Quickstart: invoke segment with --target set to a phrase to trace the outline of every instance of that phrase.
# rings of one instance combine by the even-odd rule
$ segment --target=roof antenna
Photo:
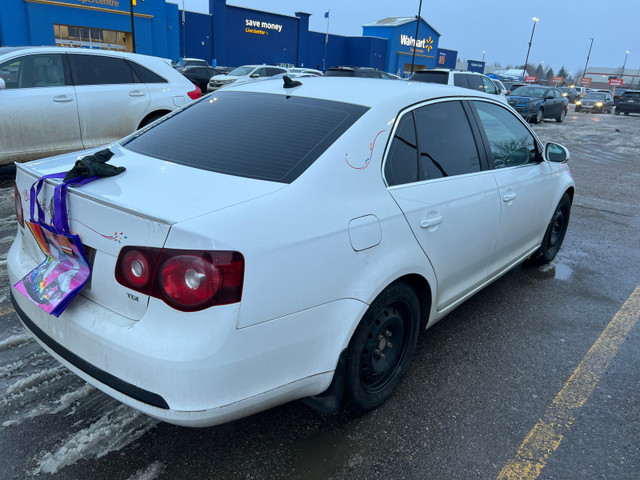
[[[292,80],[289,76],[285,75],[282,77],[284,83],[283,88],[293,88],[299,86],[303,85],[300,81],[296,81]]]

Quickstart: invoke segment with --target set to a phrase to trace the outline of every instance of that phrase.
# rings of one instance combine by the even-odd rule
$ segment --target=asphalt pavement
[[[571,151],[570,167],[577,185],[569,227],[562,249],[552,264],[541,267],[519,266],[463,304],[431,329],[423,332],[410,371],[390,401],[362,417],[343,410],[334,416],[320,416],[297,401],[226,425],[202,429],[189,429],[158,422],[122,405],[80,380],[46,354],[21,326],[9,301],[6,256],[16,229],[11,184],[0,189],[0,479],[40,478],[113,480],[196,479],[536,479],[580,480],[593,479],[636,480],[640,467],[640,253],[640,117],[574,113],[573,107],[563,124],[548,120],[534,127],[543,140],[562,142]]]

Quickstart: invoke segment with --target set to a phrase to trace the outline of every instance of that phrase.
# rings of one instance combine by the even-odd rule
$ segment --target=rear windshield
[[[623,98],[629,98],[636,99],[640,99],[640,91],[634,92],[627,91],[620,96]]]
[[[291,183],[301,174],[362,115],[367,111],[368,107],[332,101],[295,97],[283,95],[248,92],[227,91],[208,96],[123,144],[129,150],[165,161],[230,175],[286,183]]]
[[[324,76],[348,77],[353,77],[356,75],[354,70],[327,70],[324,74]]]
[[[409,80],[412,81],[419,81],[432,83],[447,84],[448,80],[448,72],[427,72],[419,71],[412,74]]]

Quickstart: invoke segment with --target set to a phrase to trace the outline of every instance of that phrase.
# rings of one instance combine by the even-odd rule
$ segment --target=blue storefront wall
[[[386,38],[388,41],[385,70],[389,72],[401,75],[405,70],[405,64],[411,64],[416,33],[416,20],[395,26],[388,25],[376,26],[369,25],[363,27],[363,36]],[[436,55],[440,34],[421,18],[417,38],[417,46],[415,52],[415,64],[422,68],[436,68]]]
[[[212,16],[207,14],[203,14],[186,11],[179,11],[179,53],[172,59],[176,60],[180,57],[187,58],[198,58],[203,59],[211,63],[213,58],[213,43]]]
[[[88,2],[81,0],[2,0],[0,7],[0,40],[3,45],[55,45],[54,24],[88,27],[126,32],[131,32],[131,23],[129,11],[129,1],[123,0],[100,1]],[[178,36],[177,5],[163,2],[152,1],[140,2],[135,7],[135,21],[136,51],[140,53],[170,58],[179,55],[177,38]]]
[[[237,7],[227,6],[226,17],[226,60],[231,65],[254,64],[275,64],[282,63],[296,65],[298,57],[298,26],[299,18],[275,14]]]

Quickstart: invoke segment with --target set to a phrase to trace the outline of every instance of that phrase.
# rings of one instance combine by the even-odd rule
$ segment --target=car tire
[[[624,115],[627,116],[629,115],[629,112],[624,112]]]
[[[580,107],[576,107],[575,110],[575,112],[580,112],[581,110],[581,108]]]
[[[571,199],[566,192],[561,199],[551,219],[547,228],[540,247],[529,259],[528,263],[532,265],[538,266],[546,264],[552,261],[557,254],[563,242],[569,222],[571,206]]]
[[[621,112],[616,108],[615,111],[615,115],[620,115]]]
[[[345,379],[345,395],[350,408],[357,413],[363,413],[379,406],[391,396],[409,367],[415,350],[419,334],[420,316],[420,304],[414,288],[402,281],[389,285],[371,304],[349,342]]]
[[[544,113],[542,108],[540,108],[537,113],[535,117],[533,117],[533,123],[538,124],[539,124],[543,121],[544,115]]]
[[[556,122],[561,123],[562,123],[566,116],[566,112],[567,113],[565,109],[563,109],[560,113],[558,117],[556,118]]]

